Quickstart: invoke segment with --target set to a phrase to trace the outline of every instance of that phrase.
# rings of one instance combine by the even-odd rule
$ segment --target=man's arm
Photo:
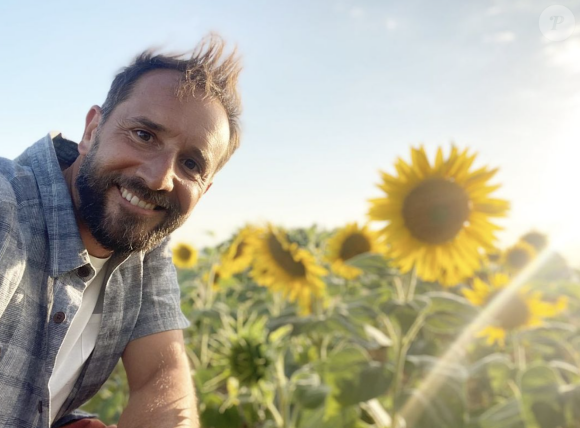
[[[130,392],[129,402],[119,421],[118,428],[145,428],[149,427],[156,428],[175,427],[199,428],[197,405],[188,360],[186,354],[181,330],[172,330],[147,336],[131,341],[124,351],[122,359],[127,375]]]

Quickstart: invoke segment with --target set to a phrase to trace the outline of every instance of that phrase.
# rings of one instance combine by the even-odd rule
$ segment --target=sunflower
[[[518,243],[506,250],[502,257],[502,261],[507,270],[514,273],[519,271],[522,269],[532,261],[536,254],[534,247],[525,241],[519,241]]]
[[[504,347],[507,332],[541,325],[544,319],[556,316],[567,308],[567,297],[560,297],[554,302],[544,301],[541,291],[532,291],[528,288],[524,287],[514,294],[504,304],[497,314],[491,325],[486,327],[478,333],[478,337],[487,337],[487,343],[491,345],[497,343]],[[498,273],[489,276],[489,284],[478,278],[474,279],[472,289],[462,289],[464,295],[474,306],[485,307],[508,286],[509,279],[507,275]]]
[[[317,264],[312,254],[305,250],[298,247],[297,243],[290,243],[285,232],[269,224],[266,229],[259,231],[251,240],[255,257],[251,272],[251,275],[258,284],[269,288],[275,292],[281,292],[291,302],[296,301],[304,314],[311,311],[311,298],[313,294],[318,297],[322,296],[326,286],[320,277],[327,274],[326,270]]]
[[[548,245],[548,240],[547,236],[543,234],[536,231],[531,231],[522,236],[520,240],[529,244],[534,248],[537,253],[541,251]]]
[[[250,385],[257,383],[265,377],[271,364],[271,360],[268,355],[267,348],[263,340],[255,338],[251,336],[242,336],[237,338],[230,344],[229,363],[232,375],[240,381],[240,383]]]
[[[333,237],[328,240],[327,260],[331,263],[332,270],[338,275],[342,276],[347,279],[354,279],[362,273],[362,270],[356,267],[345,264],[345,262],[360,254],[371,253],[377,253],[382,254],[386,253],[386,245],[381,242],[377,233],[369,230],[367,225],[360,227],[356,223],[352,223],[339,230]]]
[[[184,243],[180,243],[175,246],[172,249],[173,256],[172,257],[173,263],[179,268],[190,268],[194,266],[197,262],[198,254],[194,247],[188,244]]]
[[[250,266],[253,259],[253,247],[249,245],[249,241],[256,232],[256,229],[252,226],[246,226],[239,232],[221,258],[221,269],[220,271],[222,279],[243,271]]]
[[[510,206],[507,201],[490,196],[500,185],[489,185],[489,181],[498,171],[487,167],[471,169],[477,154],[469,154],[467,149],[461,152],[454,146],[446,160],[440,147],[437,152],[435,162],[430,164],[423,147],[411,150],[412,161],[410,165],[399,158],[395,165],[397,176],[382,172],[382,182],[378,187],[386,193],[385,197],[372,199],[369,214],[371,220],[388,222],[382,231],[390,247],[389,255],[403,273],[415,268],[419,277],[426,281],[437,281],[446,286],[453,286],[474,273],[480,266],[482,253],[493,250],[496,231],[501,229],[491,221],[491,217],[504,217]]]
[[[209,340],[209,344],[212,354],[212,366],[217,369],[217,376],[203,386],[212,385],[217,386],[225,381],[230,382],[231,377],[235,378],[240,386],[253,387],[268,376],[273,366],[274,359],[271,348],[268,344],[266,325],[268,321],[267,317],[258,317],[254,311],[247,319],[243,311],[238,310],[235,317],[227,315],[222,318],[222,327]]]

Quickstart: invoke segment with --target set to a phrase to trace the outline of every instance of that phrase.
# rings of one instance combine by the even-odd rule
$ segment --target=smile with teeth
[[[148,210],[154,210],[156,206],[156,205],[143,201],[126,189],[120,186],[120,190],[123,198],[130,202],[133,205]]]

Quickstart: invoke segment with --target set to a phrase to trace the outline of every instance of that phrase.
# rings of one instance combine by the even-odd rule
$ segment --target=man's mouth
[[[125,188],[120,186],[118,186],[121,193],[122,197],[132,204],[146,210],[163,210],[164,208],[142,199],[137,196]]]

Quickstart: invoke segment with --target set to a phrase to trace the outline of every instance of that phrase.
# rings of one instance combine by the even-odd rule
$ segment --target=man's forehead
[[[182,122],[173,125],[180,125],[184,129],[193,125],[203,131],[214,134],[219,133],[220,129],[227,121],[227,114],[220,102],[210,97],[205,97],[201,90],[193,95],[178,97],[177,92],[181,78],[181,73],[174,70],[154,70],[143,75],[136,83],[130,95],[119,107],[124,107],[124,115],[148,117],[154,121],[167,122],[162,124],[169,128],[170,122]],[[229,126],[227,126],[227,138],[229,141]]]
[[[158,126],[158,131],[174,136],[211,143],[209,149],[216,152],[213,157],[221,158],[223,145],[224,154],[229,140],[229,124],[226,111],[220,102],[210,97],[204,97],[202,93],[196,93],[195,96],[178,97],[177,92],[181,78],[181,73],[174,70],[156,70],[144,74],[136,83],[129,97],[117,106],[119,117],[122,121],[135,122],[138,118],[142,123],[148,120]]]
[[[128,100],[135,97],[139,98],[143,96],[152,96],[177,97],[177,92],[182,75],[179,71],[173,70],[162,69],[150,71],[138,78],[134,85],[128,98]]]

